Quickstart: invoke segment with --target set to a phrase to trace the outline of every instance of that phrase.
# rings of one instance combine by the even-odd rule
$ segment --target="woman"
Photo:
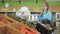
[[[51,25],[52,19],[52,14],[49,10],[48,12],[49,8],[48,4],[49,3],[45,2],[43,4],[43,12],[41,13],[41,17],[38,18],[38,21],[41,21],[47,19],[50,21],[50,25]]]

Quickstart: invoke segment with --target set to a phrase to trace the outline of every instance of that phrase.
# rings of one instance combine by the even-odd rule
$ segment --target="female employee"
[[[38,18],[38,21],[41,21],[47,19],[49,20],[49,24],[51,25],[52,19],[52,14],[49,10],[48,12],[49,8],[48,4],[49,3],[45,2],[43,4],[43,12],[41,13],[41,17]]]

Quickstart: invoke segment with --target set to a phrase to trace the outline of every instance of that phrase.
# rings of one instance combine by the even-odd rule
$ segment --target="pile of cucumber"
[[[26,20],[22,19],[14,14],[8,14],[8,16],[16,20],[25,24],[26,24],[31,27],[36,28],[36,24],[35,26],[34,22],[26,22]]]

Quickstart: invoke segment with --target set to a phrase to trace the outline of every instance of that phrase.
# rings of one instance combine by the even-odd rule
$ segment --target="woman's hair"
[[[47,12],[49,8],[48,2],[44,1],[46,2],[44,2],[47,8]]]

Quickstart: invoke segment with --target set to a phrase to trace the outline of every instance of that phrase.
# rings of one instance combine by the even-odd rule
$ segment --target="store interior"
[[[0,34],[60,34],[60,0],[0,0]],[[49,6],[49,10],[51,12],[52,15],[51,15],[52,17],[51,18],[52,18],[51,23],[52,23],[51,25],[47,23],[47,24],[43,23],[44,20],[41,21],[39,21],[39,18],[41,15],[43,11],[43,4],[44,2],[47,2]],[[46,17],[48,17],[47,15]],[[45,26],[43,24],[45,24]],[[47,20],[45,19],[45,20]]]

